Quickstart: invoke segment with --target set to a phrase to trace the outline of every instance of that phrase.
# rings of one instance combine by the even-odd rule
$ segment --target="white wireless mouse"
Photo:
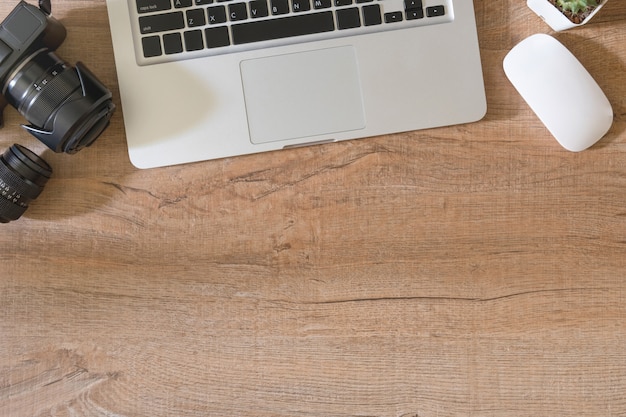
[[[601,89],[584,67],[568,49],[553,37],[545,34],[536,34],[527,38],[514,47],[504,59],[504,71],[513,85],[550,132],[565,149],[576,152],[589,148],[606,134],[613,122],[613,111],[610,103]]]

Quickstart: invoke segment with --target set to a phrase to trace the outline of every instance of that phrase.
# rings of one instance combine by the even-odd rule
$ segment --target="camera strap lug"
[[[39,0],[39,6],[40,10],[44,12],[47,16],[51,15],[51,1],[49,0]]]

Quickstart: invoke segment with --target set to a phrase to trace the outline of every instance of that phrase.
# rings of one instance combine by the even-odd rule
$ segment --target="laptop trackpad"
[[[242,61],[240,65],[251,141],[256,144],[328,134],[365,128],[365,121],[357,62],[354,47],[346,46]]]

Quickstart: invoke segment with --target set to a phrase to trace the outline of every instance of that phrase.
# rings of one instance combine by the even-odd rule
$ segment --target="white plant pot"
[[[571,21],[558,9],[546,0],[527,0],[527,6],[532,10],[554,30],[557,31],[563,31],[572,28],[584,25],[597,13],[608,0],[604,1],[593,10],[585,19],[582,23],[576,24]]]

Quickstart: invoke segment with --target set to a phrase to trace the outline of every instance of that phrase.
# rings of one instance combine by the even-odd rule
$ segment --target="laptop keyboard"
[[[451,20],[451,0],[377,0],[151,0],[129,0],[137,21],[134,27],[138,62],[143,65],[273,46],[390,30],[447,22]]]

